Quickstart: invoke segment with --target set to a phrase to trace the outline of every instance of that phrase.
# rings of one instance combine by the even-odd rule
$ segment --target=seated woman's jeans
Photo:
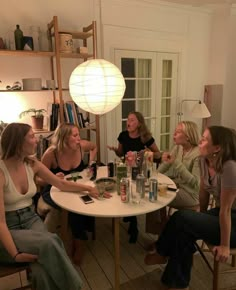
[[[195,241],[200,239],[215,245],[220,245],[219,208],[214,208],[204,213],[196,212],[189,210],[181,210],[174,213],[167,223],[161,235],[156,243],[156,247],[157,251],[160,255],[168,257],[168,263],[164,271],[162,278],[162,282],[170,288],[184,288],[188,287],[190,281],[193,256],[193,254],[196,250],[194,243]],[[232,224],[231,233],[231,247],[236,247],[236,210],[232,210],[231,215]]]
[[[6,222],[16,246],[18,250],[22,252],[34,254],[38,256],[38,260],[30,265],[32,272],[32,284],[34,289],[39,290],[47,289],[54,290],[66,290],[64,289],[73,290],[79,290],[82,286],[82,281],[66,253],[62,242],[57,235],[47,232],[45,226],[39,217],[34,211],[32,207],[27,207],[16,211],[6,212]],[[15,262],[0,242],[0,261],[4,263],[13,263]]]

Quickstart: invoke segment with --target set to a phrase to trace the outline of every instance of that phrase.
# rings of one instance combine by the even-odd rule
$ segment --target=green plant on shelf
[[[45,115],[43,114],[47,112],[46,111],[45,109],[36,109],[33,108],[26,110],[20,113],[19,116],[21,118],[27,115],[31,115],[33,117],[37,118],[41,118]]]

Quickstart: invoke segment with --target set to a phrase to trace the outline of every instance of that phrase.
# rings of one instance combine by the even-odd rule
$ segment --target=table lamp
[[[82,63],[74,69],[70,77],[69,84],[70,95],[75,103],[82,109],[88,112],[95,114],[103,114],[108,112],[115,108],[118,104],[119,105],[124,95],[125,89],[126,87],[123,75],[117,67],[113,64],[103,59],[93,59]]]

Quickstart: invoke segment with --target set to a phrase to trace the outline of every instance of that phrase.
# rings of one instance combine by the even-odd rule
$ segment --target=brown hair
[[[210,133],[212,141],[212,144],[215,146],[219,145],[220,147],[220,151],[214,156],[215,160],[215,169],[217,172],[221,172],[223,167],[223,165],[226,161],[231,160],[232,160],[236,161],[236,131],[233,129],[221,126],[209,126],[208,129]]]
[[[135,115],[139,123],[138,131],[140,135],[142,143],[145,143],[151,139],[152,135],[148,128],[147,127],[146,122],[145,124],[145,120],[143,116],[140,112],[134,111],[133,111],[129,113],[128,116],[132,114]]]
[[[72,134],[72,129],[74,128],[78,128],[79,131],[79,127],[77,125],[69,123],[61,123],[56,129],[52,138],[52,146],[58,150],[58,151],[62,151],[66,146],[68,137]]]
[[[22,149],[24,141],[24,139],[28,132],[30,131],[31,127],[30,125],[22,123],[10,123],[3,131],[1,137],[1,144],[2,154],[1,158],[4,160],[8,159],[11,157],[16,156],[20,158],[22,155]]]

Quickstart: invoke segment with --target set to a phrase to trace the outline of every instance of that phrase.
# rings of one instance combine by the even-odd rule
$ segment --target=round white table
[[[167,191],[166,196],[158,196],[158,200],[155,202],[150,202],[147,193],[144,199],[141,200],[140,204],[128,203],[123,203],[116,191],[112,193],[112,197],[108,199],[101,199],[103,200],[94,199],[94,203],[85,204],[79,196],[85,193],[63,192],[52,186],[51,192],[51,196],[55,203],[63,209],[62,214],[62,231],[61,235],[63,242],[66,242],[67,236],[67,211],[73,212],[84,215],[99,217],[108,217],[114,219],[114,234],[115,264],[115,289],[119,289],[120,282],[119,275],[120,260],[119,251],[119,217],[135,216],[148,213],[162,208],[166,206],[176,197],[176,191]],[[158,173],[157,176],[158,182],[163,183],[167,183],[171,188],[176,188],[176,186],[172,180],[163,174]],[[107,167],[103,166],[98,168],[97,178],[107,177]],[[85,171],[80,174],[83,178],[77,181],[94,186],[94,183],[86,177],[86,173]]]

